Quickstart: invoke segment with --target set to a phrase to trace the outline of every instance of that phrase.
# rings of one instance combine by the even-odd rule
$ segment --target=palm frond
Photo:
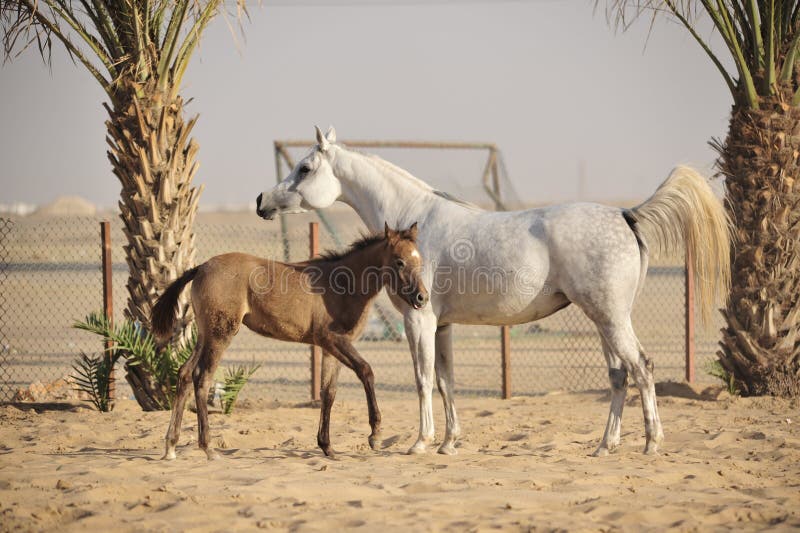
[[[159,351],[152,335],[141,327],[140,323],[127,320],[113,326],[103,313],[90,313],[84,320],[75,322],[72,327],[93,333],[103,338],[110,346],[107,350],[111,353],[113,361],[122,356],[128,366],[138,366],[162,388],[169,402],[164,408],[169,408],[174,397],[180,368],[192,354],[197,341],[197,327],[192,327],[192,335],[181,345],[176,347],[168,345]]]
[[[82,352],[78,359],[72,365],[74,373],[73,378],[75,385],[75,390],[87,394],[91,403],[101,412],[107,412],[112,410],[114,405],[109,395],[110,386],[113,381],[111,373],[116,362],[116,358],[111,358],[100,355],[90,356]]]
[[[223,383],[223,391],[221,395],[221,401],[223,413],[227,415],[231,413],[241,391],[251,377],[260,367],[260,365],[243,366],[227,367]]]
[[[71,57],[78,60],[97,80],[115,105],[120,79],[124,77],[138,83],[156,79],[162,89],[177,90],[192,53],[209,22],[226,7],[224,0],[139,0],[135,1],[91,0],[0,0],[0,24],[5,60],[12,59],[35,43],[44,62],[51,64],[53,41],[61,42]],[[233,4],[238,21],[247,15],[245,0],[236,0]]]
[[[652,16],[651,23],[657,17],[671,17],[685,27],[712,61],[723,77],[736,102],[752,109],[758,109],[763,98],[775,95],[778,90],[791,90],[800,102],[800,85],[794,76],[797,60],[800,4],[799,0],[609,0],[606,11],[608,19],[619,28],[626,29],[637,19],[646,13]],[[721,39],[725,49],[714,50],[707,40],[701,37],[699,28],[703,27],[702,16],[706,17]],[[721,58],[726,51],[737,71],[731,73],[726,69]]]

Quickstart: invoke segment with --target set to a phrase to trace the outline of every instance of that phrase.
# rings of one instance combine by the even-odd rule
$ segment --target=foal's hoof
[[[329,446],[323,446],[321,447],[320,447],[325,455],[328,459],[336,459],[336,451],[334,451],[334,449]]]
[[[379,433],[374,435],[370,435],[368,439],[369,445],[371,449],[376,451],[380,449],[379,442],[380,437]]]
[[[161,460],[166,461],[171,461],[176,459],[176,454],[174,450],[168,450],[161,458]]]
[[[207,457],[209,461],[213,461],[221,459],[223,457],[215,450],[211,449],[207,449],[206,451]]]
[[[458,453],[455,447],[454,443],[444,443],[438,448],[437,453],[444,455],[451,455],[449,456],[455,455]]]

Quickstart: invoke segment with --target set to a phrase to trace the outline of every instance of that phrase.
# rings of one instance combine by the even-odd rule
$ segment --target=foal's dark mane
[[[355,241],[345,250],[341,251],[331,250],[327,250],[323,252],[317,257],[310,260],[306,263],[312,264],[332,262],[341,260],[352,253],[363,250],[379,242],[386,241],[386,236],[382,233],[371,235],[362,235],[359,239]]]

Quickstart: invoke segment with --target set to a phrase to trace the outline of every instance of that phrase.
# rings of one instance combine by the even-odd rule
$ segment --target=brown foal
[[[166,439],[165,459],[174,459],[189,383],[193,382],[197,408],[199,445],[211,460],[219,456],[210,446],[206,396],[209,384],[224,351],[243,324],[258,334],[276,339],[317,345],[326,352],[323,361],[322,404],[317,442],[327,456],[332,456],[329,433],[331,407],[335,397],[339,362],[353,370],[363,385],[366,393],[371,431],[368,443],[375,450],[380,431],[381,416],[375,396],[373,371],[352,345],[363,329],[372,301],[384,286],[416,308],[421,308],[428,302],[428,293],[421,279],[421,257],[416,247],[417,223],[407,230],[395,232],[386,225],[384,234],[366,237],[352,244],[347,253],[331,253],[303,263],[282,263],[239,253],[219,255],[188,271],[167,288],[154,307],[152,315],[152,331],[159,339],[167,338],[173,333],[179,296],[185,285],[192,281],[191,296],[198,332],[198,340],[193,353],[180,369],[176,395]]]

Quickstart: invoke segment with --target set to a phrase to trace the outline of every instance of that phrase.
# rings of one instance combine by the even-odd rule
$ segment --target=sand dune
[[[232,416],[211,415],[212,436],[224,459],[209,463],[197,448],[194,414],[187,413],[176,462],[159,461],[169,413],[142,413],[132,401],[121,401],[114,413],[100,414],[75,404],[0,406],[0,507],[2,530],[195,530],[206,531],[266,529],[309,531],[348,528],[425,531],[510,530],[639,530],[790,529],[800,528],[800,434],[797,402],[769,399],[716,398],[719,390],[700,392],[683,385],[662,386],[660,404],[667,437],[661,456],[642,456],[644,442],[639,399],[632,390],[624,420],[622,449],[606,458],[589,458],[601,435],[607,411],[607,397],[604,393],[557,394],[508,400],[462,399],[459,403],[464,435],[457,457],[402,454],[415,438],[417,402],[413,395],[383,402],[385,448],[375,453],[367,448],[366,406],[354,400],[338,402],[334,409],[332,436],[339,460],[325,459],[315,447],[317,409],[274,401],[244,402]]]

